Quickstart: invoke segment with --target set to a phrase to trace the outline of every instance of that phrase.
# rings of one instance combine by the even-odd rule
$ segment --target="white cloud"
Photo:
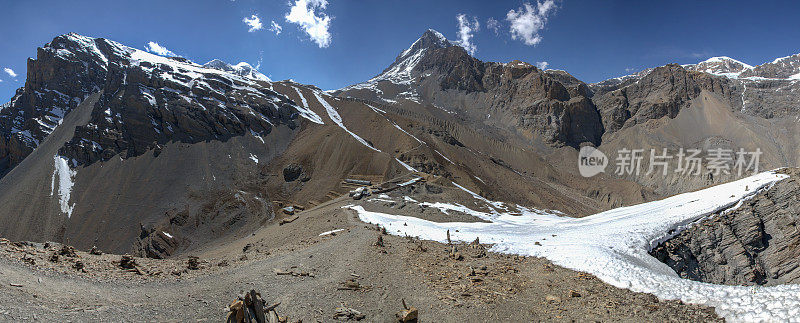
[[[542,38],[539,33],[545,26],[549,15],[555,11],[556,7],[554,0],[546,0],[543,2],[538,2],[535,8],[529,3],[524,3],[522,7],[517,10],[510,10],[507,14],[506,20],[510,22],[510,29],[511,35],[514,40],[520,39],[527,45],[534,46],[541,42]]]
[[[489,18],[486,23],[487,29],[491,30],[496,34],[494,35],[499,35],[500,24],[497,20],[493,18]]]
[[[278,35],[282,32],[282,26],[277,23],[273,20],[272,22],[271,20],[271,25],[269,29],[271,31]]]
[[[255,14],[254,14],[249,17],[244,17],[242,20],[246,25],[250,27],[248,31],[249,32],[254,32],[263,28],[263,25],[260,18]]]
[[[460,14],[456,16],[458,23],[458,34],[459,38],[458,42],[470,55],[474,55],[477,50],[476,46],[470,41],[474,35],[474,33],[478,31],[480,27],[476,17],[473,17],[471,21],[465,14]]]
[[[632,68],[625,68],[625,71],[629,73],[634,71],[636,69]]]
[[[13,78],[18,76],[17,75],[11,68],[5,67],[7,68],[4,68],[5,73],[6,73]]]
[[[329,32],[330,23],[332,18],[327,15],[324,11],[328,3],[327,0],[297,0],[291,7],[289,12],[284,16],[287,22],[299,25],[320,48],[327,48],[331,42],[331,36]]]
[[[170,57],[177,56],[175,53],[162,46],[155,42],[151,41],[146,44],[145,49],[149,52],[162,56]]]
[[[536,62],[536,66],[540,69],[542,70],[546,70],[549,64],[547,61],[543,61],[539,62]]]

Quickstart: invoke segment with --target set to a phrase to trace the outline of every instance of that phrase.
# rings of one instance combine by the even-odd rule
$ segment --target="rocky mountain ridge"
[[[453,181],[483,197],[539,207],[559,209],[568,214],[581,215],[713,184],[727,177],[659,180],[651,177],[614,177],[581,178],[574,166],[578,147],[588,144],[610,151],[620,146],[664,147],[712,145],[737,148],[754,141],[764,145],[769,168],[793,162],[797,156],[791,129],[760,119],[760,113],[775,112],[775,104],[762,112],[753,102],[766,100],[770,87],[755,88],[736,79],[697,71],[675,64],[655,68],[638,79],[606,84],[603,89],[582,82],[565,71],[543,70],[518,60],[507,63],[482,62],[431,29],[398,56],[390,66],[372,80],[336,91],[324,92],[311,85],[265,80],[246,66],[213,61],[203,66],[179,57],[160,57],[107,40],[70,34],[57,37],[30,60],[27,84],[0,113],[0,120],[20,120],[39,141],[27,144],[14,122],[1,123],[9,134],[2,149],[7,175],[0,179],[0,201],[23,211],[16,215],[0,213],[0,222],[11,233],[61,241],[76,239],[85,246],[90,236],[103,237],[102,245],[125,251],[137,239],[137,251],[167,244],[162,231],[174,236],[168,255],[198,243],[226,237],[271,219],[282,205],[318,205],[347,192],[341,183],[344,178],[368,178],[380,183],[405,173],[420,172]],[[30,217],[37,230],[13,220],[19,215]],[[65,118],[82,105],[81,111],[62,128]],[[34,197],[26,204],[13,198],[22,194]],[[303,174],[297,177],[282,176],[287,169]],[[776,119],[794,114],[790,105]],[[118,230],[112,239],[100,230]],[[112,192],[113,200],[93,187]],[[125,224],[111,228],[110,220]],[[701,111],[709,116],[685,115]],[[797,99],[788,89],[785,97]],[[776,135],[772,130],[790,129]],[[724,130],[734,124],[737,131]],[[36,205],[37,211],[22,204]]]
[[[417,104],[439,107],[451,114],[459,114],[479,126],[498,127],[513,131],[526,141],[539,141],[548,146],[558,147],[563,145],[577,147],[584,142],[599,146],[605,134],[615,132],[623,127],[665,117],[673,118],[704,90],[720,95],[725,102],[743,112],[765,118],[782,117],[798,114],[794,107],[799,97],[792,92],[800,85],[790,77],[800,71],[795,69],[793,61],[797,55],[754,67],[728,57],[714,57],[696,64],[681,65],[673,64],[644,70],[637,73],[592,84],[584,83],[565,72],[552,70],[542,71],[527,63],[516,61],[508,63],[483,62],[472,57],[460,47],[448,41],[440,33],[430,30],[398,56],[394,63],[380,74],[366,82],[353,85],[334,91],[339,95],[384,101],[391,104],[410,101]],[[763,70],[771,70],[772,75],[756,76]],[[776,79],[772,76],[788,77],[784,79]],[[775,70],[780,66],[781,72]]]
[[[796,201],[800,195],[800,186],[796,177],[778,183],[768,190],[743,203],[741,207],[732,211],[714,215],[708,219],[695,224],[689,229],[666,241],[652,250],[651,254],[674,269],[681,277],[716,284],[741,285],[769,285],[792,284],[800,282],[800,267],[797,260],[800,255],[800,239],[796,230],[800,209]],[[785,171],[795,176],[799,173],[797,168]]]
[[[73,160],[73,164],[85,164],[101,159],[106,160],[124,151],[129,158],[168,141],[195,142],[212,139],[219,139],[251,132],[266,135],[275,123],[291,123],[299,114],[295,103],[269,88],[268,78],[245,63],[234,66],[218,60],[200,65],[179,57],[162,57],[131,48],[112,41],[73,34],[67,34],[58,37],[37,51],[37,58],[28,60],[28,78],[24,87],[18,90],[6,109],[0,110],[0,174],[5,174],[35,149],[41,141],[57,127],[65,115],[90,94],[104,90],[98,104],[107,108],[95,110],[90,123],[78,129],[79,135],[64,147],[61,153]]]
[[[557,75],[545,72],[529,64],[519,61],[507,63],[483,62],[469,55],[463,48],[448,41],[438,32],[429,29],[407,49],[403,51],[392,65],[373,79],[335,91],[338,96],[350,96],[393,103],[401,101],[438,107],[450,114],[464,113],[480,124],[485,120],[497,126],[511,124],[504,129],[519,130],[520,137],[537,138],[554,145],[566,145],[576,147],[583,142],[600,143],[602,127],[586,86],[569,75]],[[565,78],[576,81],[569,88],[559,81]]]

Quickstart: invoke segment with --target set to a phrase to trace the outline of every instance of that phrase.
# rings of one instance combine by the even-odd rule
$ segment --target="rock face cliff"
[[[90,38],[72,34],[56,38],[49,44],[37,50],[37,58],[27,60],[28,76],[24,87],[18,90],[6,108],[0,111],[0,178],[4,175],[31,153],[61,122],[66,114],[92,93],[100,90],[104,84],[108,69],[108,60],[103,54],[103,49],[107,52],[111,51],[110,44],[105,42],[98,42]]]
[[[340,97],[355,97],[398,105],[419,105],[436,107],[475,127],[497,128],[514,133],[526,141],[553,147],[567,146],[578,147],[584,142],[599,146],[607,135],[628,127],[654,120],[674,118],[704,91],[714,94],[733,111],[766,119],[797,116],[800,96],[795,93],[799,86],[800,64],[796,55],[757,66],[752,66],[728,57],[716,57],[694,64],[681,65],[673,64],[647,69],[637,73],[588,85],[563,71],[539,69],[527,63],[515,60],[508,63],[484,62],[472,57],[462,48],[450,42],[439,32],[428,30],[379,75],[365,82],[349,86],[335,92]]]
[[[462,48],[451,43],[436,31],[429,30],[398,56],[394,63],[382,73],[366,82],[350,86],[337,91],[337,95],[384,101],[390,103],[407,102],[438,107],[453,114],[458,114],[475,122],[514,131],[528,139],[537,138],[550,145],[577,147],[585,141],[599,146],[603,130],[599,112],[590,98],[591,94],[587,86],[565,72],[557,73],[543,71],[527,63],[516,61],[508,63],[483,62],[471,56]]]
[[[57,240],[85,248],[95,244],[106,250],[128,252],[139,233],[138,225],[147,225],[150,235],[139,237],[138,253],[162,257],[194,243],[203,243],[239,231],[251,229],[274,214],[268,202],[271,192],[243,184],[241,178],[257,171],[259,161],[266,164],[286,148],[304,119],[319,123],[319,116],[273,89],[273,82],[245,64],[232,65],[216,60],[203,65],[178,57],[161,57],[105,39],[66,33],[38,49],[36,59],[29,59],[26,83],[0,111],[0,205],[0,235],[13,239]],[[170,217],[184,220],[170,222]]]
[[[800,234],[797,227],[800,222],[800,169],[787,170],[792,177],[744,202],[742,206],[728,213],[718,214],[707,220],[695,224],[691,228],[668,240],[651,251],[652,255],[673,268],[681,277],[710,283],[736,285],[764,285],[795,284],[800,282]]]
[[[28,60],[28,76],[25,86],[16,93],[8,107],[0,111],[0,176],[8,172],[37,147],[61,122],[65,116],[90,94],[103,90],[88,124],[79,126],[74,137],[60,149],[59,154],[72,161],[73,165],[86,165],[99,160],[107,160],[114,156],[133,157],[171,141],[194,143],[209,140],[220,140],[251,133],[267,135],[276,124],[286,124],[293,127],[299,114],[294,103],[285,96],[271,90],[267,78],[244,65],[232,66],[218,60],[200,65],[179,57],[160,57],[101,38],[92,38],[74,34],[68,34],[57,37],[37,51],[37,58]]]
[[[687,70],[682,66],[675,64],[671,64],[654,69],[633,83],[625,85],[612,91],[607,91],[602,94],[595,95],[593,99],[600,111],[605,129],[609,132],[613,132],[625,127],[664,117],[674,118],[683,109],[689,106],[692,99],[698,97],[703,90],[717,94],[731,104],[735,104],[738,94],[727,78],[716,76],[711,74]]]

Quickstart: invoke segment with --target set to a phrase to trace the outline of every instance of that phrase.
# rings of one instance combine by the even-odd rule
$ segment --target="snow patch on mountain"
[[[417,170],[411,166],[406,163],[402,161],[397,158],[395,158],[396,161],[405,168],[409,171],[413,172],[417,172]]]
[[[296,107],[301,116],[309,120],[318,124],[324,124],[322,118],[312,110],[310,108],[305,98],[302,93],[297,87],[292,87],[297,93],[302,103],[302,106]]]
[[[103,63],[102,66],[107,66],[109,62],[108,58],[104,55],[97,45],[96,38],[89,37],[81,35],[74,33],[70,33],[66,35],[68,37],[76,42],[80,46],[77,48],[61,49],[57,49],[59,53],[68,54],[72,54],[71,51],[76,50],[82,51],[90,54],[98,59]]]
[[[71,169],[66,159],[58,155],[54,155],[54,169],[51,181],[51,191],[50,196],[53,196],[56,192],[58,195],[61,212],[66,214],[69,219],[73,212],[76,203],[70,204],[71,193],[74,185],[74,179],[77,173],[77,171]]]
[[[336,109],[327,102],[320,94],[315,91],[314,94],[319,103],[325,108],[327,112],[330,119],[341,128],[365,146],[371,149],[376,151],[381,152],[380,150],[374,147],[365,140],[356,134],[346,128],[341,117]]]
[[[334,234],[346,230],[344,229],[336,229],[328,231],[319,234],[320,238],[321,237]]]
[[[453,210],[469,214],[490,222],[486,223],[434,222],[412,217],[368,211],[362,206],[349,205],[344,207],[355,211],[362,221],[383,226],[390,234],[416,236],[424,239],[446,242],[448,229],[452,240],[467,242],[480,238],[481,242],[492,244],[491,251],[547,258],[557,265],[592,274],[609,284],[639,292],[651,293],[663,299],[679,299],[685,302],[715,307],[718,314],[730,321],[789,321],[800,316],[800,285],[786,285],[765,287],[727,286],[704,283],[680,278],[671,268],[649,255],[649,250],[706,216],[737,206],[740,202],[788,176],[771,172],[765,172],[733,182],[644,204],[618,208],[582,218],[561,217],[555,212],[532,211],[519,207],[515,213],[502,203],[492,202],[493,212],[476,211],[457,204],[441,203],[427,203],[432,207],[445,211]]]

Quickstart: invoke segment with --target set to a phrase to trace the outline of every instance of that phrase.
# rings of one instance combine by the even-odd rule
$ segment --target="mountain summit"
[[[101,38],[94,38],[71,33],[57,37],[37,51],[37,58],[28,60],[28,78],[24,87],[19,89],[6,108],[0,110],[0,178],[29,154],[62,123],[64,117],[90,95],[103,90],[99,103],[107,107],[102,113],[93,114],[92,124],[78,130],[86,140],[68,144],[62,152],[79,163],[107,159],[124,150],[128,156],[138,155],[157,144],[171,140],[192,141],[223,137],[242,132],[247,128],[260,133],[267,131],[280,119],[292,114],[289,107],[279,117],[277,108],[290,102],[286,97],[269,90],[255,90],[257,83],[270,80],[246,63],[231,65],[216,59],[202,66],[180,57],[163,57]],[[194,107],[200,107],[209,117],[185,123],[184,118],[194,118]],[[238,97],[239,109],[226,108],[222,103],[233,97]],[[130,107],[135,107],[140,110],[134,114]],[[122,101],[129,109],[122,109]]]
[[[429,29],[408,48],[402,52],[396,57],[395,61],[380,74],[365,82],[345,87],[339,91],[343,91],[356,89],[375,88],[379,82],[386,81],[396,84],[410,84],[413,80],[412,73],[426,54],[436,50],[450,47],[457,46],[445,38],[445,36],[436,30]]]
[[[689,70],[699,71],[711,74],[733,77],[738,76],[745,71],[753,69],[753,66],[747,64],[726,56],[721,56],[717,57],[713,57],[701,62],[694,64],[684,65],[683,67]]]
[[[268,77],[263,74],[259,72],[249,64],[245,62],[241,62],[235,65],[230,64],[222,61],[218,59],[214,59],[203,65],[203,67],[207,68],[211,68],[250,78],[265,81],[271,81]]]
[[[516,60],[509,63],[483,62],[473,57],[463,48],[449,41],[439,32],[429,29],[408,48],[400,53],[392,64],[380,74],[366,82],[349,86],[337,91],[338,95],[400,104],[404,103],[434,108],[437,113],[455,114],[468,120],[474,127],[501,128],[511,130],[519,135],[523,141],[535,140],[554,146],[568,145],[576,147],[585,141],[598,145],[603,131],[599,115],[589,99],[590,94],[586,85],[565,72],[543,71],[530,64]]]

